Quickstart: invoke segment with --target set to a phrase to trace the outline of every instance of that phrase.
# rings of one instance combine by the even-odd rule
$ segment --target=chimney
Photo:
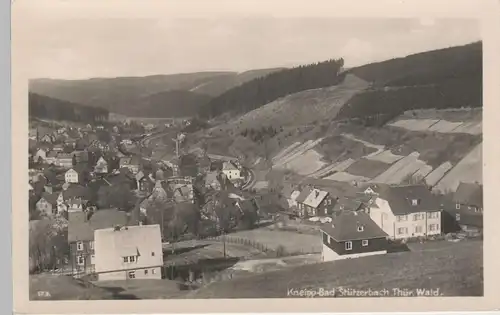
[[[319,190],[315,190],[315,197],[317,198],[319,195]]]

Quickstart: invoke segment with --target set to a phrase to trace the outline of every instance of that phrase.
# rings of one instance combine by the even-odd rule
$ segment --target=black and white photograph
[[[238,15],[218,17],[175,16],[148,18],[116,18],[97,13],[91,18],[78,17],[76,5],[34,13],[24,32],[31,33],[27,97],[28,185],[28,209],[16,209],[29,217],[27,248],[29,259],[29,301],[202,299],[399,298],[484,297],[483,262],[483,46],[480,20],[474,18],[421,16],[411,17],[299,17]]]

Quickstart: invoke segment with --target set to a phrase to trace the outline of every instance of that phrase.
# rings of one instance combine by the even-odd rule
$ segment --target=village
[[[155,130],[159,126],[104,122],[95,126],[89,124],[77,127],[37,121],[30,131],[29,173],[30,273],[89,278],[97,283],[115,280],[152,279],[176,279],[182,283],[203,285],[203,271],[223,275],[214,277],[208,282],[239,276],[237,272],[223,273],[238,261],[266,261],[282,257],[297,257],[297,264],[309,264],[409,250],[407,244],[464,240],[482,238],[482,185],[462,182],[455,193],[445,196],[433,194],[423,183],[413,183],[397,185],[373,184],[367,185],[345,184],[342,188],[317,181],[281,182],[258,187],[253,170],[243,166],[238,159],[209,154],[202,150],[195,154],[182,149],[183,129],[189,122],[177,126],[165,125],[161,131]],[[160,135],[165,132],[177,135],[168,159],[151,158],[154,153],[145,143],[156,135]],[[208,246],[217,247],[220,255],[204,255],[197,249]],[[264,240],[270,232],[271,242]]]

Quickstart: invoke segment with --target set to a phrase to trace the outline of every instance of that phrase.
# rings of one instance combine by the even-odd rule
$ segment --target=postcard
[[[497,1],[270,1],[120,1],[17,1],[12,5],[13,163],[13,243],[15,313],[149,313],[393,311],[470,311],[498,309],[498,239],[499,205],[495,188],[500,184],[498,136],[500,70]]]

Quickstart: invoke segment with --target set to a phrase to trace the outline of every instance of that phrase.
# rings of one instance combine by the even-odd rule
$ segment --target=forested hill
[[[348,70],[356,76],[372,83],[372,89],[356,95],[338,113],[339,119],[354,118],[367,119],[366,124],[383,124],[408,110],[432,108],[440,109],[468,107],[482,107],[482,42],[477,42],[471,44],[420,53],[401,58],[366,65]]]
[[[100,108],[82,105],[57,99],[29,92],[29,116],[38,118],[54,120],[62,120],[82,122],[91,122],[107,120],[109,114],[108,110]]]
[[[341,58],[318,63],[283,70],[275,72],[263,77],[252,80],[230,90],[214,98],[206,105],[201,108],[200,112],[200,116],[204,118],[212,118],[226,113],[237,114],[245,113],[253,110],[286,95],[306,90],[320,88],[335,85],[341,82],[343,76],[339,74],[345,61]]]

